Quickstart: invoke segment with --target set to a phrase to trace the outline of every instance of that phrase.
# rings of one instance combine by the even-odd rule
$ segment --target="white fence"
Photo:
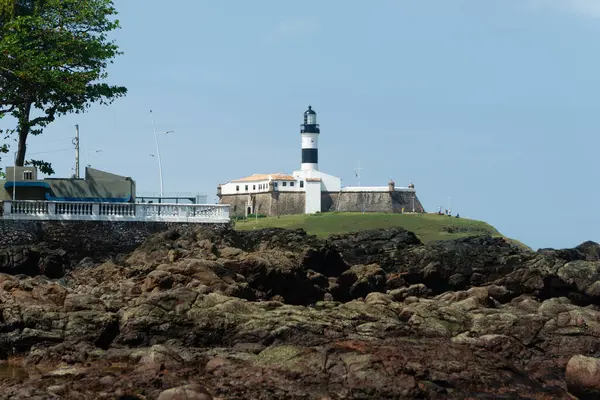
[[[59,202],[19,200],[13,201],[4,201],[2,219],[17,220],[100,221],[125,221],[160,222],[211,223],[226,223],[230,222],[229,211],[229,205],[197,204],[120,203]]]

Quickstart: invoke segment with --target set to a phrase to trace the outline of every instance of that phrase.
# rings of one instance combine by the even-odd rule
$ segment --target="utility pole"
[[[17,152],[15,152],[14,155],[13,177],[13,182],[12,199],[13,201],[16,200],[16,168]]]
[[[361,170],[364,169],[360,167],[360,159],[359,159],[357,168],[355,168],[355,175],[357,179],[358,183],[358,187],[360,187],[360,178]],[[362,199],[361,210],[364,215],[365,209],[365,194],[363,191],[362,195]]]
[[[358,185],[360,188],[360,178],[361,170],[364,169],[360,167],[360,161],[359,159],[357,168],[355,168],[355,175],[358,181]]]
[[[79,125],[75,125],[76,133],[75,140],[74,138],[73,143],[75,147],[75,178],[78,179],[80,178],[80,155],[79,134]]]

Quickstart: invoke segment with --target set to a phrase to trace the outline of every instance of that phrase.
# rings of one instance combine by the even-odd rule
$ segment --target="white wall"
[[[321,190],[331,192],[339,192],[341,189],[341,180],[340,178],[318,171],[315,170],[311,171],[294,171],[292,175],[298,179],[315,178],[321,178]]]
[[[277,183],[277,186],[273,188],[275,191],[286,192],[301,192],[305,190],[305,189],[300,187],[300,183],[299,180],[293,181],[283,181],[273,180],[274,183]],[[293,182],[293,186],[289,185]],[[283,185],[285,182],[285,186]]]
[[[241,194],[262,193],[269,191],[269,180],[261,180],[263,181],[245,182],[231,182],[221,185],[221,195]],[[298,179],[295,181],[283,180],[273,180],[273,183],[278,185],[274,189],[275,191],[288,192],[302,192],[306,189],[300,187],[300,181],[305,179]],[[293,181],[293,187],[291,184]],[[246,185],[248,188],[246,191]],[[239,190],[235,188],[239,188]]]
[[[321,211],[321,182],[309,182],[311,181],[305,183],[306,194],[305,195],[305,214],[312,214]]]
[[[262,181],[244,182],[230,182],[221,186],[221,192],[223,195],[238,194],[254,193],[267,192],[269,189],[268,185],[269,181],[267,180],[260,180]],[[265,185],[261,190],[260,185]],[[249,188],[246,191],[246,185]],[[235,189],[239,186],[239,190]]]

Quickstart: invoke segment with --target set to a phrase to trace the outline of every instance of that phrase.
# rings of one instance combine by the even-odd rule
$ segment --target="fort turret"
[[[388,183],[388,189],[390,192],[394,192],[395,190],[395,182],[392,180],[391,179]]]

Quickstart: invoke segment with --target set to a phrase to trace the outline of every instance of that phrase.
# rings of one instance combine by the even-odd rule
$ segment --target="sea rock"
[[[341,274],[337,281],[335,286],[331,292],[335,299],[339,301],[347,301],[358,298],[365,297],[372,292],[385,292],[386,282],[386,275],[384,270],[377,264],[371,264],[369,265],[357,265],[353,266],[348,270]]]
[[[568,390],[582,400],[600,399],[600,359],[596,358],[588,357],[581,355],[576,355],[569,360],[566,367],[566,379]]]
[[[573,355],[597,356],[600,341],[599,272],[597,245],[589,242],[573,250],[532,252],[515,246],[501,238],[477,237],[425,244],[402,228],[339,235],[325,241],[300,230],[273,229],[238,232],[228,228],[182,227],[154,235],[132,252],[100,263],[90,260],[66,268],[60,279],[42,275],[26,261],[34,244],[19,253],[23,261],[0,274],[0,358],[23,369],[4,380],[4,364],[0,364],[0,393],[10,398],[176,398],[183,395],[192,398],[323,399],[406,398],[508,398],[573,399],[569,391],[579,396],[596,396],[596,359]]]
[[[213,398],[205,387],[196,384],[192,384],[170,389],[164,391],[159,395],[157,400],[213,400]]]

